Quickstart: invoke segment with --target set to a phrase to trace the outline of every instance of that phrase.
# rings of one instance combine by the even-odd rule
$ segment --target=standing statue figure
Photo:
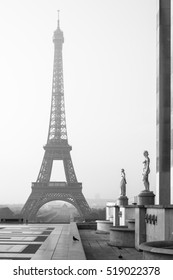
[[[143,171],[143,175],[142,173],[143,177],[143,180],[146,192],[147,191],[149,191],[149,182],[148,178],[150,171],[150,166],[149,168],[150,163],[150,159],[149,156],[148,151],[144,151],[143,156],[144,154],[145,160],[143,163],[144,164]]]
[[[126,177],[124,169],[121,169],[121,174],[122,180],[121,178],[120,186],[121,194],[119,195],[123,196],[126,196],[126,186],[127,182],[126,181]]]

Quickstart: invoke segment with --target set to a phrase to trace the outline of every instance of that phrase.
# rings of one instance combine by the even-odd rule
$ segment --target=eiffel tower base
[[[58,200],[64,201],[69,203],[73,205],[78,211],[80,216],[84,219],[89,215],[91,210],[90,209],[86,200],[82,192],[82,184],[80,183],[72,183],[68,184],[65,182],[50,182],[48,183],[32,183],[32,191],[21,212],[22,215],[25,221],[34,222],[36,221],[36,216],[39,209],[45,204],[51,201]]]

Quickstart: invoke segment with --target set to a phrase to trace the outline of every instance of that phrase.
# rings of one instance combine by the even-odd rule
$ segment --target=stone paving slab
[[[26,247],[28,245],[23,245],[19,244],[21,245],[15,244],[0,244],[0,253],[5,252],[11,252],[9,253],[14,252],[19,252],[23,251]]]
[[[4,238],[6,237],[2,238],[0,238],[0,243],[2,240],[2,242],[6,241],[10,242],[10,241],[14,242],[12,241],[32,241],[36,239],[36,237],[30,237],[26,236],[28,237],[17,236],[13,236],[13,237]]]

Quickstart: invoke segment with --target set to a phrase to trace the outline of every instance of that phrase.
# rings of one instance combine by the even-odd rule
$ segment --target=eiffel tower
[[[32,183],[32,191],[21,212],[22,216],[29,221],[35,221],[37,213],[41,206],[48,202],[55,200],[61,200],[72,204],[78,211],[81,217],[84,218],[90,213],[90,209],[86,200],[82,192],[82,183],[78,182],[74,169],[70,153],[72,147],[68,143],[66,124],[64,96],[63,70],[62,51],[62,46],[64,42],[63,33],[60,28],[59,17],[59,10],[58,12],[58,24],[53,36],[54,50],[54,60],[53,73],[52,92],[51,109],[47,143],[44,147],[45,152],[39,173],[36,182]],[[65,172],[66,182],[50,182],[51,173],[54,159],[63,161],[64,170]]]

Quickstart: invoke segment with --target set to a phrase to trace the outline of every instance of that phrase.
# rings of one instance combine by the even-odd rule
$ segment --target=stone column
[[[157,110],[157,118],[156,123],[157,127],[156,156],[156,170],[157,174],[156,195],[156,204],[166,205],[170,204],[170,181],[171,159],[171,152],[173,156],[173,153],[171,147],[171,60],[171,47],[170,34],[171,10],[170,8],[171,4],[171,0],[157,0],[158,9],[157,14],[157,81],[156,94],[157,104],[156,102]]]
[[[114,209],[113,211],[115,205],[117,205],[113,202],[107,202],[106,207],[106,220],[108,221],[112,221],[113,217],[113,213]]]
[[[106,205],[106,220],[109,220],[110,217],[109,212],[109,206]]]
[[[146,208],[143,206],[137,206],[135,210],[135,247],[138,251],[139,249],[139,245],[142,243],[146,242],[146,225],[145,220]]]
[[[114,205],[113,214],[113,226],[119,226],[119,207],[117,204],[115,207]]]

